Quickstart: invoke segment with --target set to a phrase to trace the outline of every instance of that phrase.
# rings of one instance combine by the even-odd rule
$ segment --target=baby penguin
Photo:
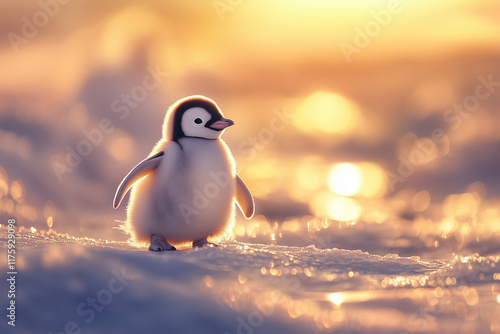
[[[192,247],[217,246],[207,241],[207,237],[216,237],[225,233],[234,219],[234,199],[246,218],[251,218],[254,213],[254,201],[249,189],[236,173],[234,159],[228,147],[220,137],[224,129],[234,124],[232,120],[224,118],[220,109],[214,101],[203,96],[196,95],[184,98],[173,104],[167,112],[163,126],[163,137],[156,145],[148,157],[131,170],[118,187],[113,204],[114,208],[118,207],[128,190],[133,186],[127,210],[127,219],[124,228],[136,243],[150,242],[149,251],[177,250],[174,246],[192,241]]]

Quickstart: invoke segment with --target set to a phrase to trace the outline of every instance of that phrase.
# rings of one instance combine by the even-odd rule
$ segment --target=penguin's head
[[[184,137],[190,137],[206,139],[218,139],[222,133],[224,129],[234,124],[232,120],[224,118],[222,112],[214,101],[206,97],[199,95],[195,95],[184,98],[178,101],[171,106],[165,119],[164,128],[164,137],[174,141]]]

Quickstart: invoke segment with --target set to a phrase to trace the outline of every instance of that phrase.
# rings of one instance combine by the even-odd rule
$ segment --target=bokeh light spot
[[[384,195],[387,189],[387,183],[386,174],[384,170],[378,165],[374,163],[370,163],[366,162],[368,163],[363,163],[358,166],[361,172],[361,183],[359,191],[359,194],[365,197],[378,197]]]
[[[362,175],[360,169],[356,166],[352,164],[348,163],[339,163],[341,164],[334,165],[330,171],[328,179],[328,184],[331,190],[340,195],[345,196],[351,196],[356,194],[359,190],[361,185],[362,179]]]
[[[209,288],[215,287],[214,286],[214,282],[213,278],[209,275],[205,275],[207,276],[204,276],[202,280],[205,285]]]
[[[110,138],[108,142],[107,149],[110,155],[114,158],[119,162],[126,162],[130,160],[135,154],[136,147],[134,142],[131,137],[125,134],[120,134]]]
[[[10,190],[12,198],[18,202],[22,201],[22,200],[24,193],[24,186],[21,181],[17,180],[18,181],[13,181],[10,187]]]
[[[330,218],[340,221],[350,221],[357,220],[362,213],[362,209],[358,202],[351,198],[337,196],[330,199],[327,210]]]
[[[360,118],[360,112],[357,105],[340,94],[323,91],[317,91],[308,97],[299,105],[296,116],[294,120],[297,127],[301,130],[308,133],[315,133],[318,131],[329,134],[350,134]]]
[[[8,186],[5,180],[1,179],[0,180],[0,198],[1,198],[7,195],[9,191]]]
[[[413,210],[417,212],[421,212],[425,210],[429,207],[431,199],[429,192],[425,190],[421,191],[416,194],[415,195],[412,200],[412,204]]]
[[[301,161],[297,167],[296,174],[297,179],[298,183],[303,189],[310,190],[316,190],[320,188],[324,184],[324,180],[322,177],[322,173],[323,169],[321,168],[322,164],[322,159],[318,156],[311,156],[303,159]]]
[[[345,298],[343,294],[344,293],[338,292],[334,292],[336,293],[332,293],[328,294],[328,300],[330,301],[337,306],[339,306],[344,302]]]
[[[53,217],[52,218],[56,215],[57,210],[55,205],[51,200],[47,201],[44,207],[42,212],[45,219],[48,219],[49,217]]]
[[[443,213],[448,217],[469,217],[474,215],[477,213],[480,202],[480,200],[470,193],[465,193],[463,194],[452,194],[447,196],[444,203],[443,208]]]
[[[53,224],[53,217],[48,217],[47,220],[47,226],[50,228],[52,228]]]

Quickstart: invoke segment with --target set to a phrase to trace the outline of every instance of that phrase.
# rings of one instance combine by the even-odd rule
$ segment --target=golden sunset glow
[[[147,308],[152,331],[227,333],[500,333],[500,0],[435,1],[346,0],[72,1],[1,1],[0,86],[0,241],[3,273],[20,269],[16,308],[18,332],[124,332],[144,327],[136,310]],[[233,125],[223,129],[209,130],[208,118],[215,123],[218,113],[195,110],[206,116],[207,139],[182,130],[186,119],[179,118],[174,131],[196,145],[225,143],[229,151],[204,151],[195,156],[181,138],[160,148],[165,114],[174,101],[197,94],[211,98]],[[163,151],[140,180],[150,180],[150,188],[133,185],[115,210],[113,198],[122,179],[152,152],[153,146]],[[248,220],[235,203],[248,195],[232,173],[217,173],[221,165],[233,167],[253,196],[256,213]],[[148,248],[152,235],[163,245],[171,229],[194,238],[160,253]],[[135,210],[148,219],[137,219],[145,244],[129,242],[127,215]],[[168,219],[158,219],[159,229],[149,230],[157,212],[178,212],[175,228]],[[193,248],[193,241],[203,243],[203,236],[220,247]],[[225,224],[222,232],[208,232],[211,222]],[[202,223],[195,228],[188,218],[196,216]],[[184,203],[163,200],[166,193]],[[228,211],[223,220],[210,217]],[[218,193],[228,188],[220,203]]]
[[[382,196],[386,193],[387,189],[387,181],[386,174],[383,168],[378,165],[374,163],[360,163],[359,167],[362,177],[361,184],[359,190],[359,194],[365,197],[378,197]]]
[[[295,120],[295,123],[298,128],[306,132],[314,132],[319,131],[328,134],[348,134],[352,131],[360,116],[360,112],[358,108],[353,102],[348,100],[340,94],[323,91],[319,91],[312,94],[305,99],[298,108]]]
[[[329,200],[328,205],[327,211],[330,218],[340,221],[355,221],[361,216],[362,212],[362,208],[360,204],[354,199],[345,197],[338,196],[334,196]]]
[[[340,195],[345,196],[351,196],[356,194],[359,190],[361,186],[362,182],[362,175],[360,169],[355,165],[347,163],[343,163],[335,165],[331,168],[328,179],[328,184],[331,190]]]
[[[343,303],[345,299],[344,294],[340,292],[335,292],[337,293],[332,293],[328,294],[328,300],[332,302],[334,305],[339,306]]]

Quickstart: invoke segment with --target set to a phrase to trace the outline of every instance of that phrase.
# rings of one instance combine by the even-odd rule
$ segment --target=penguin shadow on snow
[[[203,96],[196,95],[184,98],[174,103],[167,111],[163,125],[163,136],[152,150],[148,157],[135,166],[124,178],[117,189],[113,203],[113,208],[117,209],[126,193],[131,190],[130,198],[127,208],[127,219],[120,227],[131,236],[131,241],[136,244],[149,244],[149,251],[176,251],[176,246],[189,244],[194,248],[203,247],[218,247],[207,239],[216,240],[233,228],[235,203],[247,219],[251,218],[256,210],[252,194],[244,182],[236,173],[235,162],[230,150],[221,137],[224,130],[235,124],[232,120],[224,118],[221,110],[213,100]]]

